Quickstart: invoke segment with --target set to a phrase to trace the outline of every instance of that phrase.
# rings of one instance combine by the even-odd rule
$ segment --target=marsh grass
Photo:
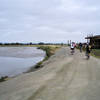
[[[8,78],[8,76],[5,76],[0,78],[0,82],[3,82],[7,80]]]
[[[49,57],[53,55],[57,49],[59,49],[61,46],[54,45],[56,46],[53,45],[51,46],[52,45],[46,46],[48,45],[41,45],[43,46],[38,46],[37,48],[42,50],[46,52],[46,55],[43,61],[41,61],[34,66],[33,66],[26,72],[32,72],[37,70],[38,69],[43,67],[43,62],[49,59]]]
[[[100,58],[100,49],[92,49],[91,54],[92,56],[96,56],[94,57]]]

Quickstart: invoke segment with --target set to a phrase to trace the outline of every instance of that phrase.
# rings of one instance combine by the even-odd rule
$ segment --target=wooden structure
[[[96,49],[100,49],[100,35],[95,35],[97,36],[89,36],[84,39],[88,39],[87,40],[92,47],[92,48]]]

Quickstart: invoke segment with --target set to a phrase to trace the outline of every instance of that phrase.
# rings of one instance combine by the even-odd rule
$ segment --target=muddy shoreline
[[[3,82],[16,77],[22,74],[33,72],[38,70],[44,66],[43,64],[47,59],[48,61],[49,57],[53,55],[58,48],[59,50],[59,47],[57,46],[51,47],[53,46],[38,46],[37,49],[43,50],[46,54],[43,60],[39,62],[33,66],[28,69],[27,71],[23,72],[22,73],[12,77],[4,76],[0,78],[0,82]]]
[[[0,76],[1,74],[0,78],[0,82],[2,82],[8,80],[8,79],[16,77],[24,73],[30,69],[31,67],[32,65],[32,67],[36,66],[38,62],[43,61],[45,57],[45,53],[46,55],[45,51],[37,49],[37,47],[9,47],[11,48],[7,47],[1,47],[0,50],[1,61],[1,65]],[[24,62],[25,60],[25,64]],[[6,67],[7,66],[9,67]],[[13,67],[14,66],[16,67]]]

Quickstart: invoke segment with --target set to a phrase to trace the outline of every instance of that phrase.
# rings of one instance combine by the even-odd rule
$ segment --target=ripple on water
[[[15,76],[22,73],[26,71],[32,66],[33,66],[40,61],[43,60],[45,56],[45,52],[36,48],[37,47],[0,47],[0,76],[8,76],[10,77]]]

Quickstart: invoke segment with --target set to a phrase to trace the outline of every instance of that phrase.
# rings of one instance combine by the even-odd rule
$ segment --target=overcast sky
[[[93,33],[95,35],[100,33],[100,0],[0,0],[0,42],[42,42],[40,41],[47,42],[67,42],[68,40],[77,41],[75,42],[85,41],[84,37],[88,34],[92,34]]]

